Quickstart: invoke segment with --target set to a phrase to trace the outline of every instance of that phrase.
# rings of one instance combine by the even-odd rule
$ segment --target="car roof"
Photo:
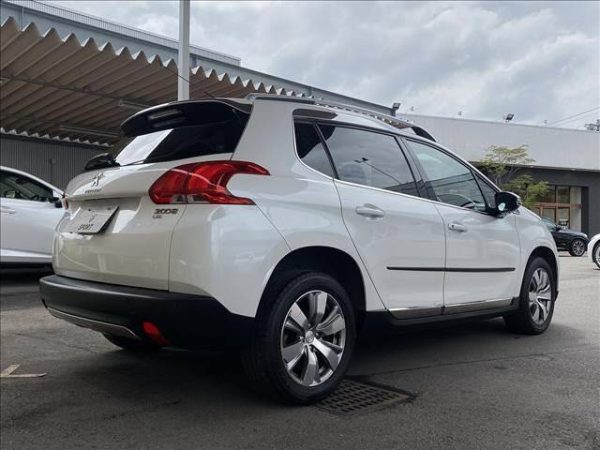
[[[420,137],[431,141],[436,142],[435,138],[426,130],[415,123],[413,121],[375,111],[369,109],[332,101],[321,99],[288,96],[269,94],[250,94],[247,98],[253,100],[265,100],[291,102],[303,104],[305,108],[324,111],[328,111],[337,115],[342,114],[349,118],[353,117],[365,119],[372,127],[384,129],[390,131],[404,130],[405,131],[410,130],[416,135]]]
[[[250,113],[253,104],[257,101],[270,101],[295,103],[300,106],[299,110],[304,112],[307,117],[314,116],[318,117],[318,113],[330,114],[330,119],[337,121],[360,125],[397,133],[417,136],[435,143],[435,139],[429,132],[412,121],[351,105],[313,98],[270,94],[251,94],[244,98],[221,98],[199,99],[169,102],[142,110],[127,118],[120,126],[127,135],[134,128],[139,127],[141,122],[146,123],[149,117],[161,115],[167,113],[176,106],[181,106],[184,110],[194,108],[194,104],[215,102],[233,108],[245,113]],[[299,112],[295,112],[295,116],[301,116]]]

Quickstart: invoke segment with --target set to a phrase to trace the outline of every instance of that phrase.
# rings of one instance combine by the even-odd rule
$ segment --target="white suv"
[[[103,333],[112,343],[129,350],[151,350],[164,346],[195,348],[216,345],[241,349],[246,370],[256,385],[298,404],[318,401],[334,390],[347,370],[358,332],[368,333],[385,325],[402,326],[475,317],[503,316],[512,331],[540,334],[550,325],[558,289],[558,259],[554,240],[538,216],[520,206],[517,195],[500,191],[478,170],[439,144],[423,129],[400,119],[315,100],[257,95],[248,99],[219,99],[170,103],[141,111],[122,123],[124,134],[134,138],[115,156],[98,156],[67,187],[68,212],[57,228],[54,247],[54,275],[41,280],[41,296],[51,315]]]

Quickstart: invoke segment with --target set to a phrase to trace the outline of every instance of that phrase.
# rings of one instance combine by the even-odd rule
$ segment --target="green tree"
[[[488,177],[504,190],[514,192],[520,196],[525,207],[532,209],[538,201],[539,202],[549,188],[548,183],[544,181],[535,181],[531,175],[522,172],[524,167],[536,161],[528,156],[528,149],[526,145],[522,145],[514,148],[493,146],[489,148],[484,159],[479,163],[480,167]]]

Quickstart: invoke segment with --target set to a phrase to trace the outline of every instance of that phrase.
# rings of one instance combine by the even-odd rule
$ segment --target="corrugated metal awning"
[[[132,55],[127,48],[114,49],[109,42],[99,46],[92,38],[81,43],[74,34],[61,38],[53,28],[42,35],[33,22],[21,30],[12,16],[2,24],[0,38],[0,127],[6,131],[105,144],[113,144],[119,137],[119,124],[132,113],[137,105],[154,105],[175,100],[177,96],[177,66],[173,60],[162,61],[159,56],[147,57],[142,51]],[[246,79],[197,67],[190,72],[190,98],[225,97],[242,97],[252,92],[286,94],[291,95],[295,92]]]

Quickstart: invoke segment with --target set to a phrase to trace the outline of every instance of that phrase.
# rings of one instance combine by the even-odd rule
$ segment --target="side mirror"
[[[115,160],[112,154],[108,153],[103,153],[96,155],[88,160],[84,167],[84,171],[89,171],[103,168],[114,167],[119,165]]]
[[[504,192],[497,192],[495,195],[496,208],[496,212],[498,215],[505,214],[515,211],[520,207],[522,203],[520,197],[514,193],[510,192],[502,191]]]
[[[62,202],[60,198],[56,197],[51,197],[47,200],[51,203],[57,208],[62,208]]]

